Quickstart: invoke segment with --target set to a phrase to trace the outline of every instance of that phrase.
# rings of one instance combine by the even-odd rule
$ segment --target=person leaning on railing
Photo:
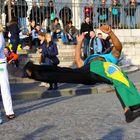
[[[132,29],[136,28],[136,17],[135,13],[136,15],[137,4],[136,0],[130,0],[128,4],[126,5],[124,10],[125,10],[127,17],[127,23],[129,30],[131,28]]]

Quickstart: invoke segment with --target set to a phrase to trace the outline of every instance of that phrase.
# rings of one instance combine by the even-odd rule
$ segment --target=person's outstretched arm
[[[84,37],[84,34],[80,34],[82,35],[77,36],[77,44],[75,50],[75,62],[78,68],[82,67],[84,64],[84,62],[81,57],[81,50]]]
[[[119,58],[121,54],[122,49],[122,45],[120,41],[116,35],[115,35],[111,29],[111,27],[107,25],[104,25],[100,27],[100,30],[105,33],[109,35],[111,39],[113,44],[112,55],[117,58]]]

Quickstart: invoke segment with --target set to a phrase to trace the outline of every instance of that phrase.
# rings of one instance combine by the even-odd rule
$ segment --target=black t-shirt
[[[84,33],[87,32],[85,36],[85,37],[89,39],[90,37],[89,33],[91,32],[89,31],[93,31],[93,23],[89,23],[89,24],[85,22],[81,24],[81,28],[80,33]]]

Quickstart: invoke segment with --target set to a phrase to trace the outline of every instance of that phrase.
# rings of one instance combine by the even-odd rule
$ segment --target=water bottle
[[[2,119],[2,115],[0,111],[0,124],[2,124],[3,120]]]

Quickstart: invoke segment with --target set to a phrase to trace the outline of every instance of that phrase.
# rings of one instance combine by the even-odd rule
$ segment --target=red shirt
[[[9,60],[14,60],[14,61],[18,60],[18,55],[12,52],[10,52],[9,55],[5,56],[7,57],[7,62],[11,61]]]

